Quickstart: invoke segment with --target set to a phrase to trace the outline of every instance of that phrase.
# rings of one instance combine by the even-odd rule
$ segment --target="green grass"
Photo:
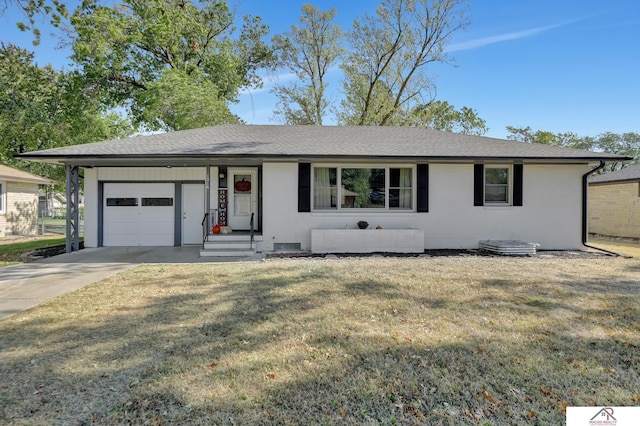
[[[13,264],[25,262],[21,256],[37,249],[51,246],[65,243],[65,237],[44,237],[33,240],[11,243],[4,243],[0,244],[0,267],[7,266]]]
[[[533,425],[564,424],[565,406],[640,405],[640,288],[638,284],[640,260],[611,257],[535,258],[469,257],[415,258],[277,259],[254,263],[171,265],[143,265],[0,322],[0,424],[358,424]]]

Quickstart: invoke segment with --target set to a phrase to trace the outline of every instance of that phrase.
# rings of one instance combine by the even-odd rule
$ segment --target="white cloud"
[[[279,84],[286,83],[286,82],[295,80],[298,78],[294,73],[286,72],[285,73],[277,74],[266,75],[262,76],[262,80],[263,84],[261,88],[255,88],[243,89],[238,93],[241,95],[253,95],[269,91],[274,85]]]
[[[291,72],[282,72],[278,74],[265,74],[261,75],[263,84],[261,88],[255,89],[243,89],[238,93],[241,95],[254,95],[270,91],[273,86],[293,81],[298,80],[298,76]],[[341,70],[338,65],[333,65],[328,70],[325,78],[329,79],[341,74]]]
[[[526,30],[481,38],[460,43],[453,44],[445,50],[451,52],[474,49],[492,44],[508,41],[531,37],[544,32],[576,22],[577,19],[557,24],[539,27]]]

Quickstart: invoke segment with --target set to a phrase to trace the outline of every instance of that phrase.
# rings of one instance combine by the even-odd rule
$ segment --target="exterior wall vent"
[[[274,243],[274,251],[301,251],[301,243]]]

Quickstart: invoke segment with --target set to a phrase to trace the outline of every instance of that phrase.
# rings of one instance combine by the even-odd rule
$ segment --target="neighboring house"
[[[38,191],[40,185],[50,185],[55,183],[54,181],[36,176],[32,174],[6,166],[0,164],[0,237],[15,235],[32,235],[37,234],[38,206]]]
[[[84,247],[113,246],[176,246],[201,243],[211,224],[221,223],[232,228],[234,237],[243,231],[255,230],[258,250],[369,251],[418,251],[448,248],[477,248],[481,240],[518,240],[540,244],[542,249],[581,249],[586,225],[583,187],[591,170],[604,160],[621,161],[628,157],[409,127],[223,125],[212,127],[80,145],[23,154],[22,159],[66,165],[68,176],[84,168]],[[356,230],[358,221],[368,221],[369,230]],[[209,236],[210,240],[231,239],[231,235]]]
[[[589,178],[589,231],[593,233],[610,236],[640,238],[640,165],[624,168],[614,172],[602,174]]]
[[[41,217],[65,217],[67,200],[64,194],[60,192],[51,190],[43,190],[42,188],[39,192],[39,213]],[[83,209],[83,195],[81,191],[80,196],[79,207]]]

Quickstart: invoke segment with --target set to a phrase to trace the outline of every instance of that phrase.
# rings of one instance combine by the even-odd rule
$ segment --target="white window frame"
[[[331,163],[313,163],[311,166],[311,211],[317,213],[334,213],[338,212],[345,213],[357,213],[361,212],[372,213],[409,213],[416,212],[417,200],[417,169],[416,164],[394,164],[356,163],[339,164]],[[351,168],[376,169],[385,169],[385,204],[384,208],[350,208],[342,207],[340,202],[341,198],[342,184],[341,180],[342,176],[341,170]],[[315,174],[316,168],[336,168],[336,182],[337,200],[335,208],[316,208],[314,203],[315,197]],[[389,207],[390,181],[390,169],[411,169],[411,184],[412,182],[411,208],[393,207]]]
[[[484,168],[483,181],[483,198],[484,206],[492,207],[493,206],[511,206],[513,202],[513,166],[508,164],[485,164]],[[507,189],[506,193],[507,199],[506,201],[488,201],[486,188],[487,188],[486,176],[489,169],[507,169],[508,173],[507,185]]]
[[[7,196],[6,198],[7,186],[6,181],[0,181],[0,214],[5,214],[7,210]]]

